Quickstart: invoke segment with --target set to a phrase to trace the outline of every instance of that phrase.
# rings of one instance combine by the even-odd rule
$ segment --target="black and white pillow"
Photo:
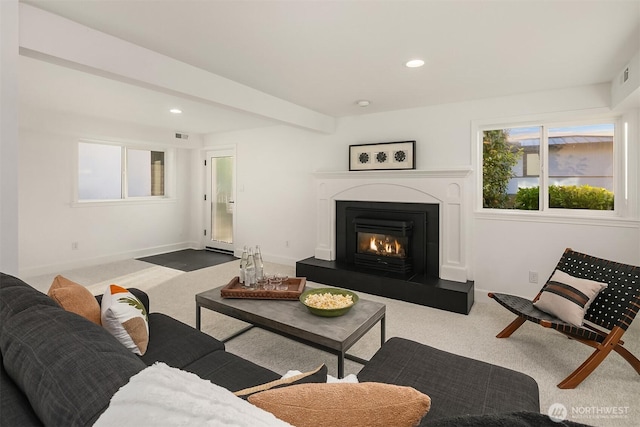
[[[581,326],[586,312],[591,304],[600,292],[607,287],[608,284],[575,277],[557,269],[543,288],[539,299],[533,304],[539,309],[553,315],[566,322],[576,326]]]

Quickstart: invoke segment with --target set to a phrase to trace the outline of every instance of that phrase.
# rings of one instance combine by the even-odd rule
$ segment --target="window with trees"
[[[165,152],[145,149],[131,148],[126,146],[89,142],[78,142],[78,201],[116,200],[133,198],[165,196]]]
[[[532,210],[543,211],[557,209],[574,209],[610,211],[614,209],[614,154],[615,124],[612,120],[595,123],[562,125],[546,123],[530,126],[495,128],[488,128],[480,131],[482,142],[482,187],[484,208]]]

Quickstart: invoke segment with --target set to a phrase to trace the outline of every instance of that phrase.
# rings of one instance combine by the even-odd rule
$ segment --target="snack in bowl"
[[[311,289],[304,292],[299,299],[303,305],[305,305],[312,314],[325,317],[335,317],[340,316],[348,312],[357,302],[359,298],[355,293],[346,290],[334,288],[320,288],[316,289]]]

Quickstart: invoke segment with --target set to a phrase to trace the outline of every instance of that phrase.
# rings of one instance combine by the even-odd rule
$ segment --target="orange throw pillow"
[[[58,274],[54,279],[48,291],[48,296],[54,300],[63,308],[68,311],[78,314],[101,326],[101,319],[100,306],[95,298],[87,288],[68,279]]]
[[[389,427],[416,426],[431,407],[431,398],[413,388],[373,382],[347,383],[302,384],[260,392],[249,397],[248,401],[258,407],[272,413],[278,418],[298,427],[333,427],[338,426],[361,427]]]

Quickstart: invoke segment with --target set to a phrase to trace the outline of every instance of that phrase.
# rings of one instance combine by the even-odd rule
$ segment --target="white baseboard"
[[[299,260],[286,257],[268,255],[264,257],[264,261],[265,261],[278,264],[295,267],[295,263]]]
[[[493,300],[487,295],[490,291],[482,289],[479,289],[474,287],[474,302],[490,302]]]
[[[268,262],[278,264],[289,266],[294,266],[299,259],[294,259],[271,254],[262,252],[263,262]],[[234,249],[234,256],[238,258],[242,258],[242,249]]]
[[[173,244],[153,247],[112,254],[89,258],[78,259],[68,262],[44,265],[19,269],[19,276],[23,278],[48,274],[69,270],[131,259],[156,255],[168,252],[186,249],[197,248],[197,245],[192,242],[184,242]]]
[[[497,304],[493,299],[488,296],[489,291],[490,292],[495,292],[495,291],[483,289],[479,289],[474,287],[474,301],[479,302],[493,302]],[[533,299],[533,297],[531,296],[512,294],[512,295],[527,299]]]

